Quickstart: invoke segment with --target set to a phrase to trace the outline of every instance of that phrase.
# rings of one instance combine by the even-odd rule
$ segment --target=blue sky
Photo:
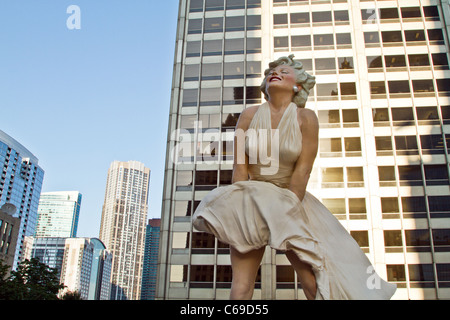
[[[125,161],[132,160],[142,161],[151,170],[151,177],[149,199],[149,218],[160,217],[161,210],[166,144],[178,7],[178,0],[161,1],[151,0],[70,0],[0,0],[0,128],[30,150],[39,160],[39,164],[45,171],[43,192],[50,191],[79,190],[83,195],[78,232],[79,237],[98,237],[108,168],[113,160]],[[70,5],[77,5],[80,9],[81,29],[67,29],[66,21],[72,14],[65,12]]]

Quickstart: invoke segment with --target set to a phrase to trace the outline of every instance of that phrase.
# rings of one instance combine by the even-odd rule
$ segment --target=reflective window
[[[222,55],[222,40],[207,40],[203,41],[203,55],[205,56]]]
[[[247,30],[260,30],[261,28],[261,16],[259,15],[248,15],[247,18]]]
[[[208,64],[203,64],[202,69],[201,81],[202,80],[221,80],[222,70],[222,64],[220,63],[210,63]]]
[[[442,164],[440,165],[424,165],[425,177],[426,181],[426,185],[449,185],[448,170],[447,165]]]
[[[238,38],[240,39],[225,39],[225,55],[238,54],[244,54],[244,39],[242,38]]]
[[[224,0],[205,0],[205,10],[208,11],[223,10],[224,8]]]
[[[401,31],[383,31],[381,32],[382,36],[382,40],[384,44],[394,43],[398,42],[402,42],[402,36]]]
[[[395,144],[397,152],[397,155],[405,155],[418,154],[418,147],[417,143],[416,136],[396,136],[394,137],[395,141]]]
[[[226,62],[224,65],[224,79],[239,79],[244,78],[244,62]]]
[[[225,31],[227,32],[236,31],[244,31],[245,29],[245,16],[233,16],[229,17],[226,17]]]
[[[201,41],[188,41],[186,45],[186,57],[196,57],[200,56]]]
[[[423,185],[422,178],[422,172],[420,166],[421,165],[407,165],[405,166],[398,166],[399,177],[400,185],[403,186],[421,186]]]
[[[397,55],[391,56],[387,55],[386,57],[385,55],[385,63],[387,68],[400,67],[406,67],[406,61],[405,56],[401,55]]]
[[[189,19],[188,26],[188,34],[198,34],[202,33],[203,28],[203,20],[201,19]]]
[[[218,17],[220,18],[206,18],[205,20],[204,33],[208,33],[223,32],[224,24],[223,17]]]
[[[304,12],[300,13],[291,13],[290,16],[290,21],[291,25],[294,24],[309,24],[310,20],[310,17],[309,12]]]
[[[395,186],[396,184],[396,180],[395,167],[393,166],[379,166],[378,169],[379,181],[379,185],[382,186]]]

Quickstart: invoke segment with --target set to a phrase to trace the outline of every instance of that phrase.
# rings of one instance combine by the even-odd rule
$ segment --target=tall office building
[[[145,235],[148,207],[148,192],[150,176],[150,170],[141,163],[136,161],[120,162],[115,160],[109,168],[106,186],[105,198],[102,213],[99,239],[105,244],[107,250],[111,252],[113,257],[112,266],[112,281],[111,300],[139,300],[141,286],[145,241]]]
[[[142,276],[141,296],[141,300],[154,300],[156,291],[157,270],[158,262],[159,247],[160,229],[160,219],[150,219],[148,222],[146,231],[145,248],[144,260]]]
[[[360,245],[382,277],[398,284],[395,299],[438,299],[450,297],[450,197],[449,180],[450,102],[449,37],[450,11],[448,1],[428,0],[316,0],[180,0],[176,45],[161,227],[161,242],[157,297],[161,299],[187,298],[228,299],[231,285],[231,271],[228,248],[213,237],[192,229],[191,217],[197,205],[208,191],[231,182],[233,130],[241,110],[264,101],[259,86],[269,62],[292,53],[318,81],[305,106],[317,112],[320,124],[320,147],[308,189],[328,207]],[[305,298],[285,254],[267,248],[258,273],[254,297],[264,299],[300,299]]]
[[[26,236],[33,236],[35,232],[38,213],[37,213],[42,184],[43,183],[44,171],[39,167],[37,158],[28,150],[22,145],[4,132],[0,130],[0,167],[2,171],[0,178],[0,207],[7,203],[13,204],[17,209],[14,217],[20,218],[20,225],[17,243],[14,249],[14,258],[13,269],[15,269],[22,256],[23,243]]]
[[[42,193],[39,201],[37,226],[35,236],[38,237],[62,237],[71,238],[76,237],[77,232],[82,195],[77,191],[60,191],[58,192],[50,192]]]

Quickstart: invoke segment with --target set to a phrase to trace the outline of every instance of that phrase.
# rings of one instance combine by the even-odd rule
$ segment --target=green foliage
[[[57,295],[60,289],[65,287],[59,283],[59,279],[57,275],[57,270],[42,263],[37,258],[33,258],[30,260],[25,260],[20,263],[15,271],[12,271],[10,276],[5,279],[7,267],[7,265],[5,270],[3,263],[0,263],[0,277],[2,278],[0,281],[0,300],[56,300],[58,299]]]

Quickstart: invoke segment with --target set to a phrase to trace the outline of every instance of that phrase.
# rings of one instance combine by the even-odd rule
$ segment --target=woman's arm
[[[298,160],[297,161],[290,183],[289,189],[295,193],[302,202],[306,191],[306,188],[310,175],[318,150],[318,136],[319,126],[317,116],[312,110],[306,109],[300,109],[300,117],[302,137],[302,150]]]
[[[257,106],[245,109],[241,114],[238,120],[235,131],[234,142],[234,159],[233,170],[232,183],[240,181],[245,181],[249,179],[248,172],[248,157],[245,152],[245,132],[247,131],[251,121],[257,109]]]

